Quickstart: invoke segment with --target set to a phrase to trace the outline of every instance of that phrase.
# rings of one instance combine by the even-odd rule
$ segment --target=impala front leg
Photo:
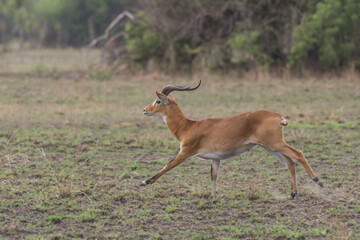
[[[219,168],[220,164],[220,160],[212,160],[211,169],[210,174],[211,172],[212,188],[212,199],[215,204],[216,201],[216,182]]]
[[[145,186],[153,183],[165,173],[169,171],[187,159],[195,155],[194,154],[194,153],[187,151],[181,151],[180,153],[167,164],[166,164],[164,168],[151,178],[147,180],[142,181],[140,184],[140,186]]]

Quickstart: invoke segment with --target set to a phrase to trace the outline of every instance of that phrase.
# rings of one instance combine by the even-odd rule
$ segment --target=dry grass
[[[30,65],[21,70],[20,59],[45,59],[51,68],[51,58],[57,63],[57,71],[72,71],[79,65],[68,63],[80,59],[77,52],[46,51],[32,52],[0,59],[3,63],[0,74],[8,74],[0,80],[0,121],[0,238],[9,239],[113,238],[134,239],[354,239],[360,239],[359,166],[360,113],[358,109],[360,98],[360,81],[314,80],[297,80],[261,79],[254,81],[248,78],[223,78],[206,73],[191,77],[177,76],[171,78],[158,73],[137,76],[115,75],[110,80],[64,77],[55,80],[50,77],[36,77]],[[201,77],[204,85],[195,93],[175,93],[175,97],[186,115],[198,119],[208,117],[222,117],[245,111],[263,108],[290,116],[290,122],[285,132],[286,141],[295,147],[302,149],[315,171],[324,180],[325,188],[321,189],[310,180],[301,165],[297,165],[298,195],[294,201],[288,200],[290,189],[289,175],[286,169],[259,147],[248,153],[221,163],[217,191],[217,201],[214,205],[210,199],[210,162],[195,159],[186,162],[162,177],[158,182],[145,188],[139,188],[138,183],[158,171],[178,150],[178,143],[160,120],[143,117],[141,109],[155,99],[155,91],[168,83],[193,84]]]

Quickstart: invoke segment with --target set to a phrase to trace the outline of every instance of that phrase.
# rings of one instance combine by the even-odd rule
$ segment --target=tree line
[[[125,0],[0,0],[0,40],[3,44],[16,38],[20,41],[34,42],[43,46],[84,46],[97,36],[102,34],[109,23],[125,9],[134,14],[135,20],[119,26],[118,30],[124,31],[123,40],[119,39],[119,43],[127,53],[126,60],[144,67],[151,63],[166,71],[172,71],[184,69],[204,69],[213,70],[236,69],[280,69],[285,67],[300,72],[305,69],[316,71],[333,71],[340,72],[346,69],[360,69],[360,1],[356,0],[205,0],[141,0],[137,1]]]
[[[128,0],[0,0],[0,42],[4,44],[15,39],[22,43],[26,41],[33,45],[37,45],[45,47],[65,47],[69,46],[76,47],[80,47],[89,42],[97,36],[102,33],[112,19],[122,11],[126,9],[131,9],[136,3],[136,1]]]

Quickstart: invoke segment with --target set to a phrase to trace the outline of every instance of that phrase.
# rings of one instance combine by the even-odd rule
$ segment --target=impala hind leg
[[[305,169],[311,179],[316,183],[320,185],[320,187],[323,187],[323,184],[315,174],[308,162],[301,151],[294,148],[290,146],[284,142],[284,143],[273,146],[274,148],[272,149],[275,149],[280,152],[286,156],[296,160],[300,162]]]
[[[216,182],[219,168],[220,164],[220,160],[212,160],[211,168],[210,175],[211,173],[212,187],[212,199],[214,203],[216,200],[216,196],[215,198],[216,192]]]
[[[290,198],[291,200],[294,199],[297,193],[296,174],[295,161],[280,152],[275,151],[268,148],[265,148],[269,153],[278,159],[278,160],[286,165],[289,171],[290,175],[290,179],[292,188],[292,193],[291,191]]]
[[[296,174],[296,170],[295,161],[292,159],[284,155],[283,155],[287,162],[288,168],[290,175],[290,179],[292,187],[292,191],[290,195],[290,199],[293,200],[297,194]]]

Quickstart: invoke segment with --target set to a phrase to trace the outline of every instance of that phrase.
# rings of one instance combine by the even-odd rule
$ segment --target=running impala
[[[155,92],[158,98],[152,103],[142,110],[145,116],[156,116],[162,118],[172,133],[180,142],[180,151],[164,168],[151,178],[140,183],[141,187],[153,183],[165,173],[169,171],[184,161],[196,157],[212,160],[211,169],[212,191],[212,197],[215,202],[215,193],[217,176],[221,160],[240,154],[251,149],[257,145],[261,146],[268,152],[286,165],[290,173],[290,177],[292,188],[290,199],[294,199],[297,193],[295,165],[295,160],[299,161],[303,166],[312,180],[323,188],[323,184],[315,174],[304,156],[302,152],[288,145],[283,138],[283,128],[288,125],[288,121],[282,115],[264,110],[259,110],[242,113],[231,117],[223,118],[209,118],[201,120],[192,120],[187,118],[183,113],[173,97],[170,93],[174,91],[192,91],[197,89],[201,84],[201,79],[199,83],[196,87],[187,87],[175,85],[165,85],[160,92]]]

